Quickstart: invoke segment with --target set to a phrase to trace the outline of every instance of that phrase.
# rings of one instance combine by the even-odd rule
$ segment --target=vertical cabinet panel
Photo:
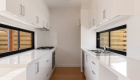
[[[28,21],[32,21],[30,20],[31,18],[30,19],[31,14],[31,5],[30,7],[31,0],[22,0],[22,18]]]
[[[7,0],[6,3],[6,10],[9,12],[18,16],[22,15],[22,1],[20,0]]]

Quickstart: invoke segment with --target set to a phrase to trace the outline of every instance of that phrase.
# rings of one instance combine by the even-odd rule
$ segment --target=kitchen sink
[[[105,52],[102,50],[88,50],[88,51],[96,53],[110,53],[110,51],[105,51]]]
[[[100,50],[89,50],[89,51],[97,53],[102,53],[104,51]]]

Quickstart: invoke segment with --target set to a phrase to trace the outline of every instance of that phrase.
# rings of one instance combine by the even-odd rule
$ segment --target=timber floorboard
[[[49,79],[52,80],[86,80],[86,79],[83,72],[81,72],[81,68],[79,67],[56,67],[53,73],[52,74],[51,78]]]

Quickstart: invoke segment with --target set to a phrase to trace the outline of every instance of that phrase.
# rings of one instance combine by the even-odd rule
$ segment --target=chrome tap
[[[106,39],[104,38],[98,38],[98,40],[103,40],[104,42],[104,51],[102,52],[105,52],[106,51],[108,47],[106,45]]]

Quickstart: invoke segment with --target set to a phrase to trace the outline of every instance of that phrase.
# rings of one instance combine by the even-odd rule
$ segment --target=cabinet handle
[[[48,73],[46,77],[50,76],[49,75],[49,73]]]
[[[47,26],[48,29],[48,22],[46,22]]]
[[[91,62],[95,65],[96,65],[93,61]]]
[[[93,27],[95,24],[95,19],[93,19]]]
[[[48,62],[49,62],[49,60],[45,61]]]
[[[22,10],[22,16],[25,16],[25,7],[23,5],[22,8],[23,12]]]
[[[36,23],[38,23],[38,16],[36,16]]]
[[[38,25],[39,23],[39,16],[38,18]]]
[[[103,19],[107,18],[106,17],[106,10],[104,10],[103,13]]]
[[[88,62],[87,58],[88,56],[87,54],[86,56],[86,61]]]
[[[39,73],[38,72],[38,63],[36,63],[35,66],[35,74]]]
[[[22,15],[22,5],[20,3],[20,15]]]
[[[37,73],[39,72],[39,63],[38,61]]]
[[[96,75],[94,71],[91,72],[95,75]]]

